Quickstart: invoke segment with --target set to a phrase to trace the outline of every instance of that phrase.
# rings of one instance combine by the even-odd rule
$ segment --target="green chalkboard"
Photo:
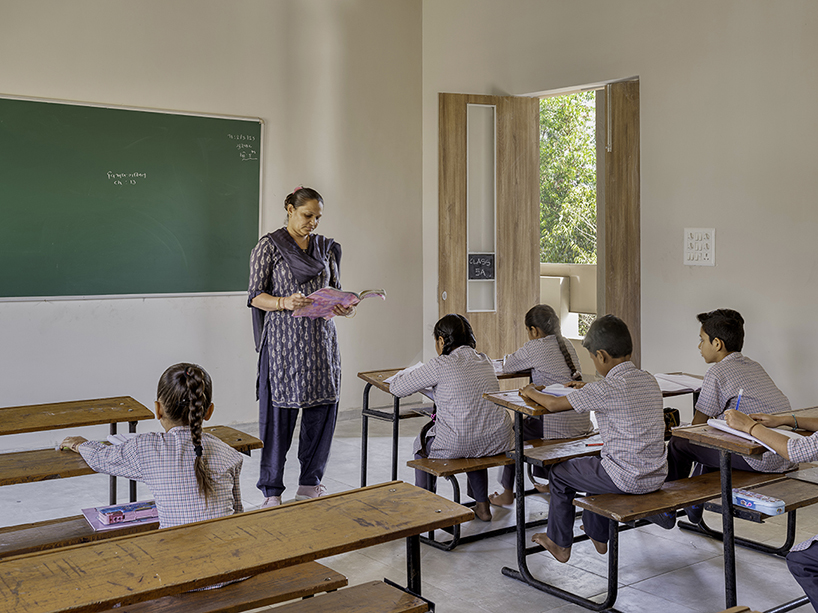
[[[239,291],[247,288],[249,254],[259,237],[259,204],[261,120],[244,120],[5,98],[0,98],[0,298],[175,294]]]

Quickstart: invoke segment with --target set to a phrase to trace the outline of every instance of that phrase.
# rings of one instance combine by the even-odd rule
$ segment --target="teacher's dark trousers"
[[[261,450],[260,474],[257,486],[267,497],[281,495],[285,488],[283,477],[286,457],[291,445],[296,423],[300,411],[301,419],[298,452],[300,467],[299,485],[314,486],[321,482],[329,459],[331,445],[337,418],[338,402],[306,408],[285,408],[271,404],[267,366],[267,359],[262,359],[261,363],[259,385],[259,430],[264,446]]]

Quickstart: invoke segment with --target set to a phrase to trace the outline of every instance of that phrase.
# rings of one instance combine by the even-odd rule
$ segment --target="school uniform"
[[[504,373],[517,372],[531,370],[532,384],[539,386],[546,386],[556,384],[564,384],[571,381],[572,372],[561,351],[555,334],[540,338],[530,340],[514,353],[505,356],[502,369]],[[531,417],[526,416],[523,421],[523,435],[525,440],[538,438],[547,439],[576,438],[590,433],[593,429],[589,414],[570,411],[545,416]],[[499,481],[505,489],[513,489],[514,477],[514,465],[508,465],[503,468]],[[578,370],[580,362],[572,344],[566,340],[564,345]],[[547,477],[547,470],[540,467],[534,467],[534,474],[541,477]]]
[[[632,362],[627,361],[613,367],[602,380],[588,384],[567,396],[575,412],[586,413],[595,410],[603,446],[599,457],[576,458],[553,466],[549,476],[551,497],[547,529],[548,537],[561,547],[569,547],[573,541],[574,509],[572,502],[578,491],[594,494],[609,493],[644,494],[660,488],[665,479],[667,471],[661,391],[654,377],[647,372],[637,369]],[[608,519],[596,514],[583,511],[584,531],[595,541],[608,542]]]
[[[483,393],[499,392],[499,384],[489,357],[467,346],[455,348],[449,355],[440,355],[413,371],[397,374],[390,384],[390,392],[397,397],[403,397],[429,387],[433,388],[436,408],[435,422],[426,434],[425,455],[420,454],[422,443],[419,436],[414,442],[413,453],[418,457],[441,458],[465,458],[491,456],[513,448],[513,425],[507,411],[483,398]],[[467,474],[472,496],[480,502],[487,500],[487,471],[472,471]],[[416,471],[416,485],[434,490],[434,478],[422,471]]]
[[[736,408],[739,390],[743,390],[738,410],[744,414],[759,413],[771,414],[789,411],[791,407],[788,399],[777,387],[761,365],[738,352],[733,352],[711,366],[705,375],[695,409],[712,418],[723,416],[724,410]],[[673,437],[668,447],[668,481],[689,477],[694,462],[699,464],[694,475],[715,471],[719,468],[719,451],[694,444],[687,439]],[[768,451],[759,458],[731,454],[732,467],[736,469],[767,473],[782,472],[792,469],[794,465],[779,455]]]
[[[206,461],[207,471],[213,481],[214,491],[207,501],[199,492],[194,470],[195,453],[189,426],[177,426],[167,432],[142,433],[120,445],[107,445],[94,441],[87,441],[78,446],[78,451],[93,471],[145,482],[155,499],[161,528],[179,525],[243,512],[239,480],[243,459],[238,452],[208,432],[202,435],[203,456]]]
[[[789,570],[806,594],[816,612],[818,612],[818,535],[792,547],[786,559]],[[811,436],[788,441],[787,446],[789,458],[796,463],[818,461],[818,432]]]

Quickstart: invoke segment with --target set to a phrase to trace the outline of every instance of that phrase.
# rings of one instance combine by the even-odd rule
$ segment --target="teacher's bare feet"
[[[565,563],[570,559],[571,551],[571,547],[560,547],[549,538],[546,533],[537,533],[532,536],[532,541],[543,547],[547,551],[551,553],[552,555],[558,562]]]

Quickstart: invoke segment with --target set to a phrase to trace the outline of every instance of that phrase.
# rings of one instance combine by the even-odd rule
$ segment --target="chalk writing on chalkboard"
[[[239,156],[242,161],[258,161],[258,150],[256,145],[250,143],[254,143],[257,140],[255,136],[251,135],[237,134],[228,134],[228,136],[231,140],[238,141],[235,148],[239,151]]]
[[[495,254],[491,253],[472,253],[468,255],[468,280],[491,280],[495,279]]]
[[[147,174],[143,172],[134,172],[126,173],[107,171],[107,178],[116,186],[129,186],[137,185],[138,181],[147,178]]]

